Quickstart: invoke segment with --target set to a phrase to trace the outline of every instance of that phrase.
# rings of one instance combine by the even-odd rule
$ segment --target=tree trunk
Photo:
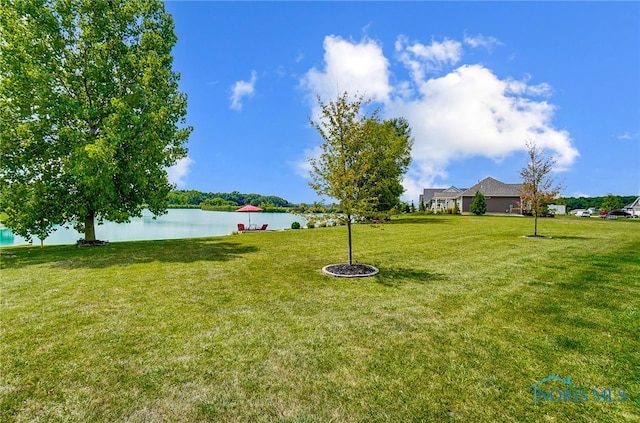
[[[85,223],[84,227],[85,241],[94,241],[96,240],[95,235],[95,230],[94,221],[95,213],[91,212],[85,216]]]
[[[352,243],[351,222],[351,216],[347,214],[347,218],[348,238],[348,264],[352,266]]]
[[[534,212],[534,237],[538,236],[537,235],[537,231],[538,217],[538,212],[537,208]]]

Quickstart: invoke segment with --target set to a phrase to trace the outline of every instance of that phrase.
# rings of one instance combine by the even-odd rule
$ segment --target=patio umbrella
[[[248,204],[236,210],[236,212],[245,212],[249,213],[249,226],[251,225],[250,220],[250,213],[253,212],[260,212],[264,209],[251,205],[252,204]]]

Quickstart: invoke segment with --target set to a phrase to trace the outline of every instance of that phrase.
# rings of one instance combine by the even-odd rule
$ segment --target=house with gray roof
[[[485,197],[487,205],[487,213],[520,213],[523,203],[520,194],[521,184],[516,184],[504,183],[491,177],[487,177],[470,188],[461,189],[454,186],[444,189],[425,189],[423,193],[420,197],[420,201],[424,202],[426,207],[430,208],[434,211],[445,211],[449,208],[454,208],[456,203],[461,212],[466,213],[470,212],[470,206],[476,193],[481,192]]]

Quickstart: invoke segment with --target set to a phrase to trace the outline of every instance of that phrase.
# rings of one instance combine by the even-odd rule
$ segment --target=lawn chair
[[[245,227],[244,224],[240,223],[237,224],[238,230],[240,232],[241,232],[245,231]]]
[[[267,229],[268,225],[269,224],[263,224],[261,228],[259,230],[263,231]]]

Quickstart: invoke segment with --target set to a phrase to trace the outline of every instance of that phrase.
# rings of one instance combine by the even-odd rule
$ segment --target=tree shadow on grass
[[[554,235],[550,238],[560,240],[574,240],[589,241],[594,239],[596,238],[584,236],[559,235]]]
[[[425,284],[445,280],[446,276],[442,274],[429,272],[424,270],[405,268],[386,268],[382,267],[379,274],[376,277],[376,282],[387,287],[397,287],[409,283]]]
[[[224,238],[206,238],[153,241],[118,242],[96,247],[79,247],[72,245],[48,246],[44,248],[34,247],[21,247],[9,249],[1,252],[0,268],[22,268],[35,265],[48,265],[55,268],[104,268],[114,266],[123,266],[153,262],[170,263],[191,263],[201,261],[215,261],[224,262],[236,259],[246,254],[258,251],[257,247],[234,242]]]
[[[397,219],[393,219],[389,224],[397,225],[398,224],[436,224],[451,223],[451,218],[441,216],[435,217],[426,217],[404,217]]]

